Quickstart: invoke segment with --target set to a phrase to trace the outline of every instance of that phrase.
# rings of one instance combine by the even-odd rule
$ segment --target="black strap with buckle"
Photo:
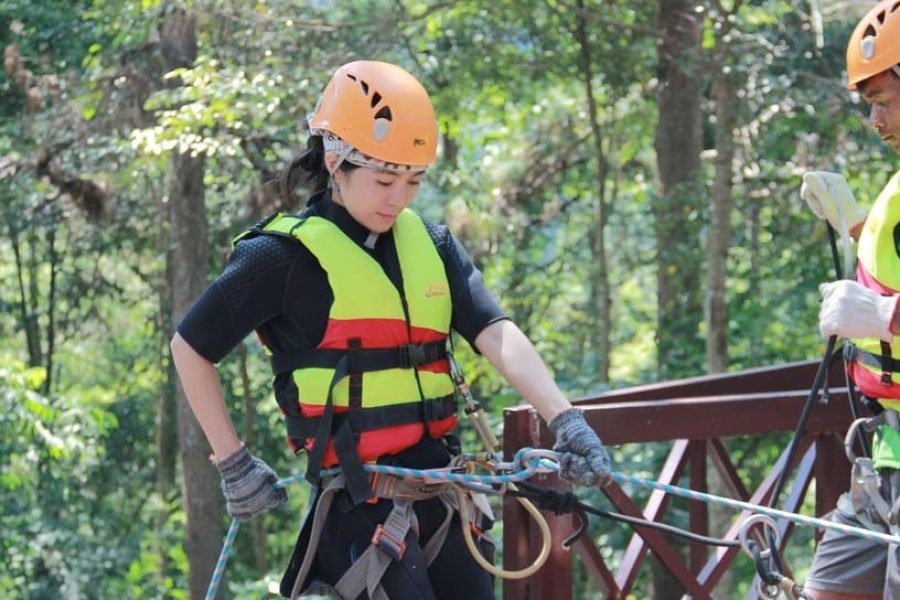
[[[455,397],[451,394],[444,397],[381,407],[365,408],[358,410],[333,414],[331,429],[335,432],[345,420],[350,419],[353,432],[360,432],[416,422],[427,422],[440,420],[457,414],[457,405]],[[307,438],[315,436],[323,417],[286,416],[285,417],[289,437],[297,441],[299,448]]]
[[[360,349],[350,353],[349,372],[355,374],[397,368],[415,368],[447,357],[445,340],[412,344],[380,349]],[[270,359],[273,371],[277,375],[303,368],[335,368],[339,361],[349,353],[346,349],[314,349],[302,351],[274,353]]]

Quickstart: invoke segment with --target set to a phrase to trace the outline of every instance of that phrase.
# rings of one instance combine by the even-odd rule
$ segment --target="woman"
[[[300,214],[272,216],[238,238],[226,271],[207,289],[183,319],[171,343],[174,361],[190,404],[212,448],[230,515],[243,521],[287,501],[273,471],[240,443],[226,408],[214,366],[254,329],[272,355],[276,398],[285,417],[292,449],[309,451],[308,479],[320,490],[328,483],[318,476],[322,468],[340,465],[344,477],[315,527],[306,522],[281,592],[287,596],[319,580],[352,597],[366,593],[340,579],[372,545],[373,535],[390,562],[377,553],[383,573],[368,595],[407,598],[493,598],[493,580],[468,553],[459,527],[451,527],[439,549],[422,550],[447,517],[459,520],[438,497],[414,502],[415,524],[392,536],[387,528],[402,504],[381,491],[362,471],[362,463],[374,461],[413,468],[441,468],[450,462],[456,411],[445,342],[452,328],[489,359],[519,393],[537,409],[556,436],[563,478],[586,485],[605,484],[610,473],[609,459],[598,437],[561,393],[528,339],[502,312],[459,242],[445,228],[429,224],[409,209],[427,167],[435,161],[438,132],[431,102],[421,83],[403,69],[387,63],[359,60],[337,69],[309,120],[311,134],[307,149],[281,176],[283,193],[290,194],[301,176],[313,182],[316,192]],[[296,577],[304,556],[303,576]]]

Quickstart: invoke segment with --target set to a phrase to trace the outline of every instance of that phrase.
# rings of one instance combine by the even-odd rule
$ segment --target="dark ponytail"
[[[308,140],[306,150],[295,157],[280,174],[275,181],[276,190],[284,206],[296,206],[300,204],[300,200],[295,193],[300,186],[308,188],[313,193],[323,190],[328,187],[330,176],[325,166],[325,155],[323,139],[321,135],[311,135]],[[343,171],[350,171],[358,167],[344,160],[339,168]]]
[[[276,189],[283,205],[290,206],[296,206],[301,203],[295,193],[298,187],[302,186],[310,188],[313,193],[326,188],[330,177],[324,163],[324,148],[322,135],[311,135],[308,140],[306,150],[294,157],[278,176],[275,182]]]

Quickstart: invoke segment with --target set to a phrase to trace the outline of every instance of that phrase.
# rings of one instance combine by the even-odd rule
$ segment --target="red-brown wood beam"
[[[681,558],[673,549],[659,530],[638,526],[634,526],[635,531],[645,540],[650,549],[659,560],[680,583],[687,593],[691,594],[695,599],[708,598],[709,596],[702,588],[695,577],[687,567]],[[612,484],[604,488],[604,492],[621,513],[638,518],[645,518],[637,506],[625,492],[616,484]],[[627,589],[623,587],[623,591],[627,593]]]
[[[815,466],[814,475],[817,482],[816,491],[816,516],[821,516],[834,509],[840,495],[848,489],[850,479],[851,465],[845,453],[843,443],[833,435],[821,435],[816,438],[817,460]],[[832,482],[834,485],[823,485],[822,482]]]
[[[585,534],[576,541],[572,548],[581,559],[590,578],[604,597],[613,600],[623,600],[627,597],[618,585],[612,572],[608,569],[602,556],[589,536]]]
[[[689,462],[690,488],[695,491],[708,493],[706,458],[707,456],[705,440],[691,442],[688,450]],[[702,535],[709,535],[709,516],[708,505],[702,501],[689,500],[689,515],[690,531]],[[692,540],[689,544],[690,565],[692,573],[699,574],[708,558],[708,545]]]
[[[781,365],[748,369],[740,372],[709,375],[664,382],[643,385],[608,391],[598,396],[584,397],[573,400],[574,404],[603,404],[613,402],[624,402],[718,395],[724,392],[731,394],[752,394],[766,392],[809,389],[817,372],[819,360],[790,363]],[[829,371],[829,388],[834,389],[845,387],[843,366],[837,361]]]
[[[808,391],[765,394],[730,395],[610,404],[583,407],[588,422],[599,434],[607,445],[664,441],[675,439],[705,439],[744,435],[758,435],[795,430]],[[850,419],[845,390],[833,390],[829,404],[816,406],[811,415],[807,427],[809,433],[836,433],[845,431]]]
[[[648,544],[636,529],[627,546],[619,567],[616,578],[619,586],[626,594],[630,591],[636,579],[648,549]],[[669,484],[674,484],[682,474],[686,462],[687,440],[676,440],[673,445],[657,480]],[[653,490],[643,512],[638,514],[649,521],[659,521],[671,500],[671,496],[659,490]],[[636,505],[629,499],[628,503],[618,503],[619,494],[625,495],[619,486],[610,486],[604,490],[619,510],[625,511]]]
[[[709,445],[711,450],[710,456],[717,471],[722,477],[723,484],[725,485],[732,497],[745,501],[750,497],[750,494],[740,477],[734,465],[729,456],[728,451],[723,441],[719,439],[711,439]]]
[[[535,555],[532,550],[536,533],[532,529],[529,514],[511,496],[503,496],[503,552],[502,563],[505,570],[516,570],[526,567]],[[503,442],[505,460],[511,460],[518,448],[537,446],[537,431],[534,420],[538,416],[532,411],[513,411],[507,410],[504,414],[504,429]],[[529,597],[529,580],[503,580],[503,600],[518,600]]]

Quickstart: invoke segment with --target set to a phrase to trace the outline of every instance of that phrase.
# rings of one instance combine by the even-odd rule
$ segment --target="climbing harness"
[[[856,419],[848,429],[844,442],[846,455],[852,466],[849,500],[855,515],[867,528],[885,527],[897,534],[897,525],[891,521],[891,507],[879,492],[879,479],[873,458],[866,456],[856,456],[853,447],[854,438],[860,429],[871,434],[884,425],[900,430],[900,414],[893,410],[886,410],[873,417]],[[882,523],[877,525],[869,516],[867,508],[873,509]]]
[[[556,472],[555,453],[549,450],[523,449],[518,452],[512,462],[500,462],[482,453],[457,457],[451,465],[445,468],[424,470],[368,463],[362,467],[367,472],[375,474],[375,496],[395,498],[395,507],[391,518],[376,531],[372,546],[362,555],[370,554],[365,565],[372,564],[373,573],[388,568],[390,558],[401,558],[404,548],[403,541],[411,518],[408,512],[413,501],[438,496],[448,505],[459,508],[461,528],[468,547],[481,566],[498,577],[520,579],[534,574],[546,561],[550,552],[550,531],[546,521],[534,505],[524,499],[517,499],[535,520],[544,540],[538,556],[530,566],[514,571],[497,568],[482,557],[475,544],[471,527],[473,504],[483,512],[491,509],[479,499],[469,501],[468,494],[471,490],[480,493],[501,493],[506,486],[529,479],[536,474]],[[206,595],[207,600],[215,599],[240,523],[235,518],[230,525]],[[334,493],[341,488],[343,478],[340,467],[322,471],[323,478],[332,478],[323,491],[319,503],[323,519]],[[371,576],[362,577],[363,567],[359,567],[337,590],[347,592],[358,589],[347,597],[354,597],[364,589],[369,590]],[[439,529],[440,537],[436,534],[424,548],[427,558],[432,559],[436,556],[454,513],[448,510],[448,517]],[[497,473],[488,475],[466,472],[469,467],[476,464],[489,466]],[[302,481],[304,477],[298,475],[278,481],[275,485],[282,486]],[[378,547],[389,560],[384,562],[379,552],[369,550]],[[315,552],[307,552],[307,557],[311,560]],[[302,578],[299,574],[296,580],[302,584]]]

